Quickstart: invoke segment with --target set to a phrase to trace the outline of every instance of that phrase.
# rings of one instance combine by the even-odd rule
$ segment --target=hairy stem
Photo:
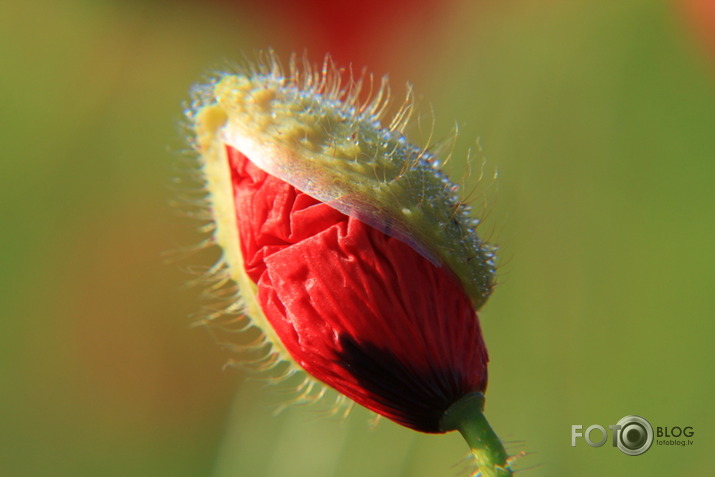
[[[462,435],[469,446],[478,465],[478,477],[505,477],[512,476],[512,472],[509,467],[509,458],[502,443],[490,426],[483,414],[484,396],[480,393],[469,393],[453,404],[445,413],[440,423],[443,431],[458,430]]]

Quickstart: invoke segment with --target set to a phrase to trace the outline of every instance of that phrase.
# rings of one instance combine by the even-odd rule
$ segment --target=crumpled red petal
[[[425,432],[440,432],[439,421],[447,408],[466,393],[485,391],[487,380],[487,354],[476,313],[467,295],[447,270],[435,266],[408,245],[330,207],[261,170],[237,150],[227,146],[240,234],[241,248],[247,274],[258,285],[258,298],[264,314],[295,361],[313,376],[360,404],[404,426]]]

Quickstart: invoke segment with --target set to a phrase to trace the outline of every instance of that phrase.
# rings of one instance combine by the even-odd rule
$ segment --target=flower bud
[[[476,312],[492,291],[494,267],[492,249],[477,237],[468,212],[431,153],[408,142],[402,134],[412,109],[411,96],[388,125],[382,118],[390,93],[385,81],[373,97],[361,101],[360,88],[366,80],[353,81],[341,89],[340,74],[328,60],[321,71],[305,65],[299,69],[294,58],[287,73],[270,53],[260,64],[235,74],[227,74],[196,90],[191,118],[215,224],[214,240],[221,248],[229,277],[238,284],[244,313],[262,330],[277,355],[356,402],[400,424],[419,431],[434,433],[463,428],[454,417],[471,414],[447,412],[466,396],[481,395],[486,391],[488,358]]]

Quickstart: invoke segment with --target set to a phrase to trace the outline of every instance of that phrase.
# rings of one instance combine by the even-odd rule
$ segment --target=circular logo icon
[[[645,453],[652,445],[654,435],[652,426],[645,418],[633,415],[629,415],[619,420],[617,424],[621,428],[618,429],[616,438],[617,446],[622,452],[628,455],[635,456]]]

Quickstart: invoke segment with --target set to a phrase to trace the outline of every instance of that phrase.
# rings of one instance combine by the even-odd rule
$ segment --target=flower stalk
[[[445,413],[440,423],[443,431],[458,430],[469,446],[478,466],[478,477],[507,477],[513,475],[509,467],[509,457],[501,441],[491,427],[483,414],[484,404],[484,397],[482,393],[469,393],[453,404]]]

